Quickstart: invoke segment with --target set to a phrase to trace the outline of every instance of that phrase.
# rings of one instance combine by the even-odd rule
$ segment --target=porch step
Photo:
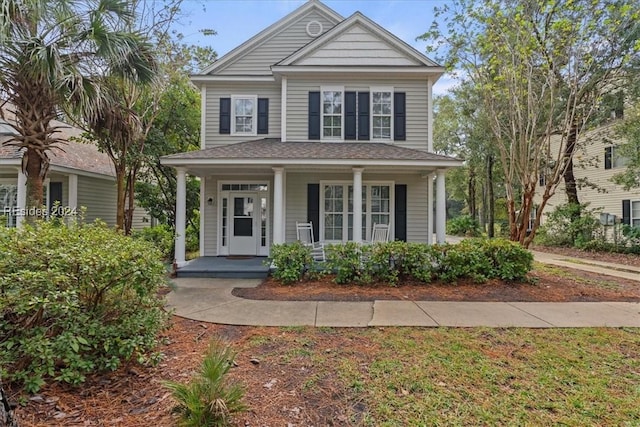
[[[269,271],[269,266],[263,263],[268,259],[265,257],[222,257],[200,257],[189,262],[184,266],[177,269],[177,277],[182,278],[227,278],[250,279],[258,279],[267,278]]]

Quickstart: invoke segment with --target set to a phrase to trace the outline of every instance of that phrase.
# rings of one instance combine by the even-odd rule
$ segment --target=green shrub
[[[491,261],[486,255],[482,247],[477,244],[477,240],[473,239],[466,239],[461,242],[453,245],[447,244],[438,246],[443,255],[437,271],[438,278],[447,282],[454,282],[459,279],[470,278],[475,282],[482,283],[492,278],[492,265]]]
[[[165,282],[165,275],[159,252],[147,242],[125,236],[101,223],[86,225],[71,224],[67,226],[51,220],[0,231],[0,308],[0,376],[23,385],[27,392],[35,392],[49,380],[77,384],[83,382],[87,373],[98,371],[115,370],[123,360],[133,359],[139,362],[155,362],[159,356],[150,352],[157,344],[157,333],[165,327],[167,316],[156,290]]]
[[[371,247],[370,262],[368,265],[371,269],[371,273],[376,279],[387,282],[392,285],[396,285],[400,279],[404,279],[413,278],[423,282],[431,282],[437,263],[438,254],[431,246],[417,243],[408,243],[400,241],[377,243]]]
[[[491,260],[492,266],[490,278],[497,278],[512,281],[524,279],[533,266],[533,257],[532,253],[517,243],[504,239],[490,239],[482,240],[478,243],[482,246],[485,256]]]
[[[185,247],[186,251],[190,252],[194,252],[199,251],[200,247],[199,243],[200,233],[200,214],[199,210],[195,209],[192,216],[192,220],[188,222],[185,232]]]
[[[271,247],[271,261],[275,269],[272,274],[274,278],[285,284],[290,284],[302,280],[313,265],[313,259],[310,247],[303,245],[300,241],[287,244],[276,244]]]
[[[335,282],[339,284],[345,284],[350,283],[363,284],[370,283],[372,279],[371,272],[371,264],[368,260],[369,256],[370,247],[366,245],[360,245],[354,242],[348,242],[343,244],[334,244],[326,246],[326,265],[328,272],[335,272]]]
[[[231,418],[234,414],[247,410],[241,400],[245,392],[239,385],[227,383],[226,377],[235,358],[234,352],[228,347],[219,342],[213,341],[210,346],[201,367],[188,384],[184,384],[176,382],[166,382],[165,384],[171,391],[178,404],[174,408],[174,412],[180,415],[180,425],[197,427],[220,426],[231,426]]]
[[[478,221],[472,217],[468,215],[464,215],[448,220],[446,224],[446,232],[451,235],[471,237],[479,237],[481,233],[480,227]]]
[[[547,217],[546,221],[537,232],[536,241],[544,245],[553,246],[582,247],[588,242],[596,239],[601,231],[601,225],[595,215],[596,211],[588,209],[588,204],[564,204],[556,207]]]
[[[163,224],[151,227],[146,227],[139,230],[133,230],[132,235],[134,238],[143,240],[152,243],[157,250],[161,253],[163,258],[168,261],[172,261],[174,258],[174,251],[175,247],[174,240],[174,231],[168,226]]]

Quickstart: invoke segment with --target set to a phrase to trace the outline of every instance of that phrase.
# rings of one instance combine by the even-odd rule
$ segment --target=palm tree
[[[19,134],[7,143],[23,149],[23,171],[27,176],[27,207],[41,207],[43,202],[43,181],[49,169],[48,151],[61,148],[61,143],[51,122],[63,109],[84,110],[102,93],[97,78],[104,74],[118,75],[127,80],[140,82],[150,80],[156,72],[151,47],[140,33],[127,31],[136,15],[126,0],[0,0],[0,100],[15,117],[15,127]]]

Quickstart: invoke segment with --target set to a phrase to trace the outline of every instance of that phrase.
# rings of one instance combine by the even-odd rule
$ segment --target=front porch
[[[459,166],[459,160],[419,150],[405,148],[382,143],[349,143],[339,144],[300,142],[283,142],[272,139],[263,139],[163,157],[162,162],[177,168],[176,224],[176,265],[185,266],[185,237],[186,174],[200,176],[201,203],[200,252],[203,256],[247,255],[268,256],[271,246],[296,240],[296,222],[312,222],[316,240],[332,243],[348,241],[360,242],[368,240],[374,224],[390,224],[390,240],[433,243],[433,231],[437,242],[443,242],[445,233],[445,173],[448,168]]]
[[[176,273],[178,278],[223,278],[246,279],[264,279],[268,276],[269,270],[269,266],[265,265],[266,257],[234,256],[203,256],[187,262],[182,266],[179,266]]]

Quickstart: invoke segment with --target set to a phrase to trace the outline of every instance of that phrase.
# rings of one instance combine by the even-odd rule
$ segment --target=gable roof
[[[417,66],[430,67],[441,67],[439,65],[396,36],[385,29],[359,12],[356,12],[347,19],[343,21],[296,52],[295,52],[275,65],[278,66],[291,66],[298,65],[306,59],[312,58],[314,54],[323,48],[329,46],[351,30],[358,26],[365,30],[371,36],[379,41],[393,48],[407,59],[412,62]],[[344,65],[354,65],[351,62]]]
[[[116,176],[112,163],[107,155],[99,151],[95,144],[69,141],[73,138],[81,140],[83,131],[66,123],[55,120],[51,124],[58,129],[54,136],[66,141],[57,145],[59,149],[52,149],[48,153],[51,169],[67,169],[112,177]],[[0,119],[0,127],[8,131],[0,134],[0,165],[9,164],[20,166],[22,162],[23,150],[18,147],[4,144],[13,138],[11,137],[17,134],[9,122]]]
[[[229,52],[209,66],[202,70],[201,74],[210,74],[226,66],[242,57],[279,32],[298,19],[313,11],[319,13],[336,24],[344,20],[342,16],[318,0],[308,0],[305,4],[279,20],[254,36],[239,46]]]

